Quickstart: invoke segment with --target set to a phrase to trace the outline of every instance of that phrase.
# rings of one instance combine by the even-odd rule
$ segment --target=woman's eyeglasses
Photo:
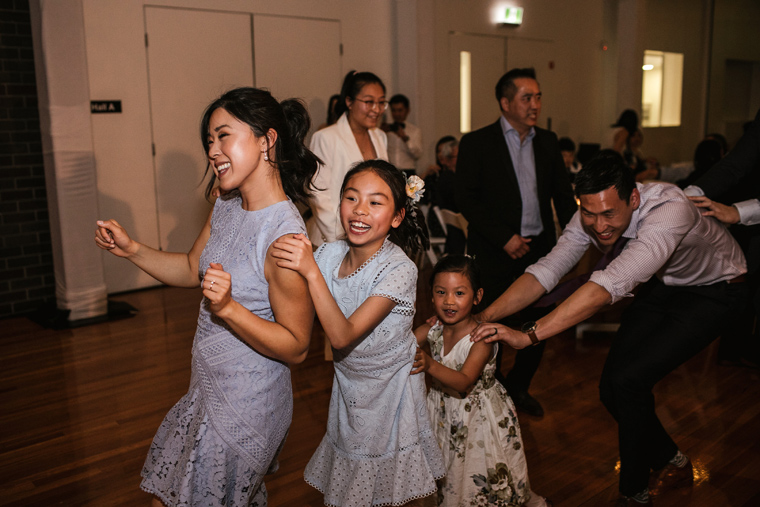
[[[363,103],[365,107],[371,110],[377,107],[379,112],[383,112],[387,109],[388,105],[388,101],[376,101],[370,100],[354,99],[358,102]]]

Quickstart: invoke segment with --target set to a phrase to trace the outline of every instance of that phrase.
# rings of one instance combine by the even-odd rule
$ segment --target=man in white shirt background
[[[534,68],[513,68],[503,75],[494,86],[494,96],[498,105],[499,116],[495,122],[464,135],[460,142],[455,175],[455,195],[458,208],[468,222],[467,250],[474,258],[484,276],[483,283],[484,295],[480,306],[485,307],[492,302],[532,264],[548,253],[556,243],[556,232],[553,208],[561,228],[569,222],[577,210],[572,188],[560,151],[556,134],[538,126],[542,105],[542,93]],[[531,382],[540,365],[544,348],[543,344],[516,352],[513,365],[505,377],[501,372],[502,347],[498,351],[496,378],[504,385],[517,408],[524,413],[541,418],[544,413],[541,403],[529,393]],[[549,312],[549,308],[527,308],[519,315],[511,316],[510,320],[535,320]]]
[[[388,141],[388,160],[408,177],[416,173],[416,164],[423,151],[421,131],[417,126],[406,121],[410,111],[410,103],[408,98],[401,94],[395,94],[389,101],[393,123],[384,123],[381,128],[387,133]]]

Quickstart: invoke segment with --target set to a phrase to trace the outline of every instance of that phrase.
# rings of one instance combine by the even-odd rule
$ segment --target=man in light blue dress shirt
[[[456,199],[460,210],[468,221],[468,253],[474,256],[484,276],[484,307],[494,300],[531,264],[547,253],[557,241],[552,208],[554,202],[561,227],[568,222],[577,208],[555,134],[537,126],[541,110],[541,90],[533,69],[512,69],[501,78],[494,89],[501,116],[494,123],[464,136],[460,143],[456,174]],[[528,394],[530,382],[538,367],[543,351],[543,345],[518,352],[512,369],[506,377],[497,375],[520,410],[534,416],[543,416],[543,409],[538,401]],[[546,310],[529,309],[514,317],[528,322],[539,318]]]

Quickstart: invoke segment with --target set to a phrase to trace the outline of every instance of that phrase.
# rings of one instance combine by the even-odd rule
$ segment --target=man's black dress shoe
[[[687,459],[687,463],[682,467],[678,467],[672,464],[669,464],[661,470],[650,475],[649,492],[651,496],[655,496],[669,490],[690,486],[694,483],[693,472],[693,466],[691,461]]]
[[[537,417],[541,417],[544,415],[544,411],[540,403],[526,391],[520,391],[522,392],[509,393],[517,409],[529,415]]]

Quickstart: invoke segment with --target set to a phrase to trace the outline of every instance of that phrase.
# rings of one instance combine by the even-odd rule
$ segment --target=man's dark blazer
[[[526,266],[511,259],[503,248],[513,235],[521,233],[522,201],[517,178],[500,122],[495,123],[465,135],[460,142],[456,173],[456,199],[460,210],[468,221],[468,253],[476,257],[484,279],[495,277],[505,280],[520,275]],[[549,246],[536,254],[543,256],[557,242],[551,204],[553,199],[560,225],[564,228],[577,209],[570,181],[560,152],[556,135],[549,131],[536,127],[533,142],[537,181],[537,188],[542,224],[541,243]],[[500,294],[485,295],[487,300],[491,300]],[[539,246],[530,243],[531,248]]]
[[[734,196],[738,187],[744,187],[744,194],[741,198],[748,199],[758,197],[758,187],[749,185],[747,179],[760,172],[760,109],[755,118],[748,129],[729,153],[696,181],[694,185],[700,187],[707,197],[729,205],[733,202],[726,202]]]
[[[760,199],[760,109],[755,118],[748,129],[729,153],[696,181],[694,185],[702,189],[706,196],[713,200],[729,205],[735,202],[756,198]],[[754,274],[760,272],[760,224],[749,226],[736,225],[731,227],[731,232],[741,245],[747,259],[749,273]],[[760,291],[756,297],[760,298]]]

